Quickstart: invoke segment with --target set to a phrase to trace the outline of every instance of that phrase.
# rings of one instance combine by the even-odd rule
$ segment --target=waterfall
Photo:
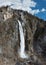
[[[22,26],[19,20],[18,19],[19,26],[20,38],[20,49],[19,54],[21,58],[28,58],[28,56],[25,52],[25,43],[23,30]]]

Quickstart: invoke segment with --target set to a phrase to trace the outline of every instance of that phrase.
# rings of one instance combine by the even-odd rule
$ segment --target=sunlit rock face
[[[30,14],[24,11],[20,10],[14,10],[8,7],[3,7],[1,8],[0,9],[0,65],[46,65],[46,21],[44,21],[34,16],[33,16]],[[28,59],[24,59],[20,57],[18,51],[20,48],[20,34],[18,20],[19,20],[22,26],[24,35],[25,45],[25,51],[27,55],[28,53],[29,58]]]

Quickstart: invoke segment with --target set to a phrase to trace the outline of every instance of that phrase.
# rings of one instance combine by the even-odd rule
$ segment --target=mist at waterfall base
[[[23,30],[22,26],[20,21],[18,19],[19,26],[20,38],[20,45],[19,54],[21,58],[28,58],[28,56],[25,51],[25,43]]]

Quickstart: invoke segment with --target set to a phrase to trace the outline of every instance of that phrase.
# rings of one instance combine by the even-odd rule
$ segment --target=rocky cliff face
[[[30,14],[24,11],[20,10],[14,10],[8,7],[1,7],[0,10],[0,65],[46,65],[46,21],[44,21],[34,16],[33,16]],[[18,20],[21,22],[23,29],[25,41],[25,49],[26,53],[31,57],[28,59],[22,59],[19,57],[18,50],[20,47],[20,36],[19,29]]]

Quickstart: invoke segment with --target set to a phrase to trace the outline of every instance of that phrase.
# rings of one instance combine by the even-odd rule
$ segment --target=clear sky
[[[20,9],[25,11],[27,11],[33,15],[37,16],[37,17],[39,17],[39,18],[46,20],[46,0],[0,0],[0,7],[5,5],[6,6],[7,5],[11,5],[10,7],[15,9]],[[12,5],[11,4],[12,4]]]

